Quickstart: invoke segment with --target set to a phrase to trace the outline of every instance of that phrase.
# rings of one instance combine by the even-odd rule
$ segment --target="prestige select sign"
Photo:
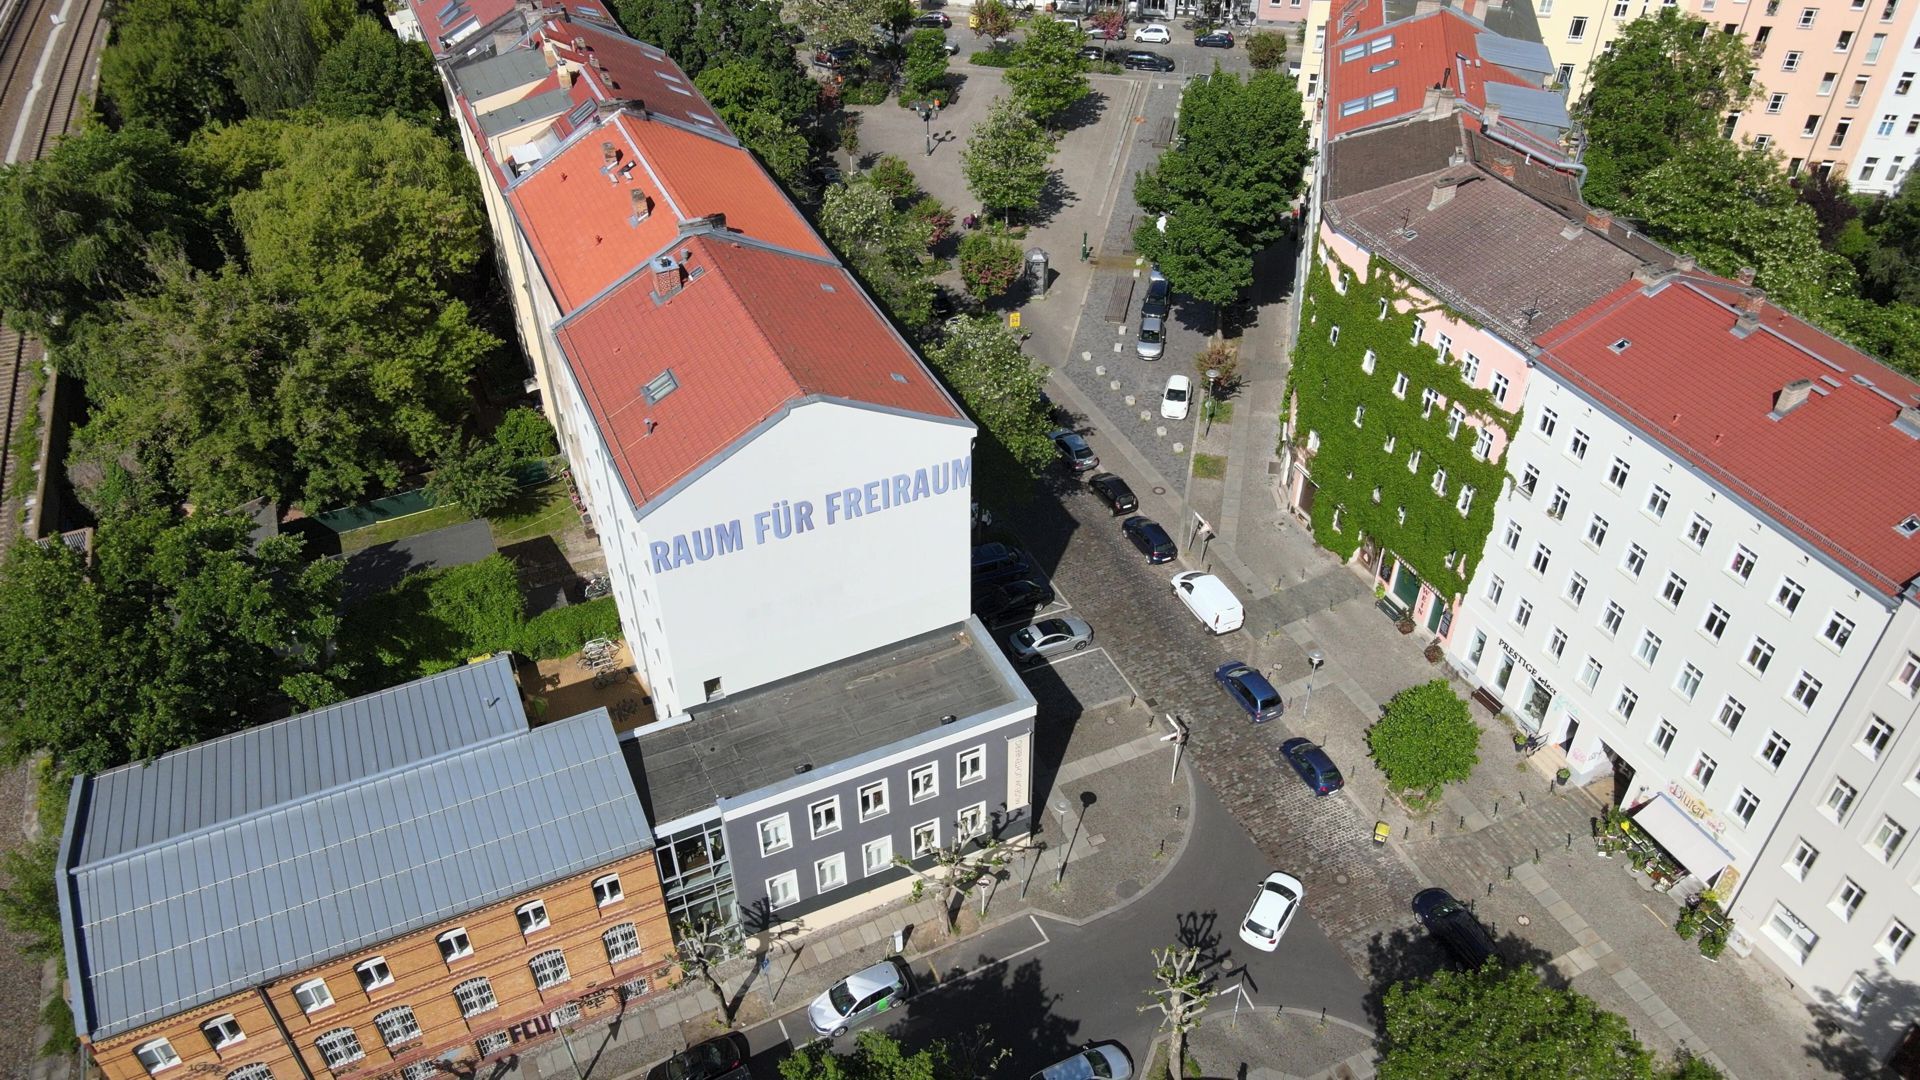
[[[653,572],[663,574],[681,567],[729,555],[745,549],[876,514],[911,503],[964,490],[970,486],[971,458],[966,457],[872,480],[857,486],[828,491],[818,500],[779,500],[766,510],[753,514],[749,522],[740,518],[675,535],[669,539],[649,542],[649,553]]]

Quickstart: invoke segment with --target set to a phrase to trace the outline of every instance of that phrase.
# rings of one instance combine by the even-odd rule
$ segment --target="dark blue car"
[[[1158,564],[1170,561],[1177,557],[1177,548],[1169,535],[1162,526],[1143,516],[1136,515],[1125,519],[1122,526],[1124,535],[1147,557],[1150,564]]]
[[[1295,738],[1284,741],[1280,748],[1283,757],[1317,795],[1328,795],[1340,789],[1344,783],[1342,775],[1323,749],[1305,738]]]
[[[1284,705],[1277,691],[1259,671],[1240,661],[1231,661],[1216,669],[1214,676],[1231,699],[1250,715],[1254,723],[1263,723],[1284,715]]]

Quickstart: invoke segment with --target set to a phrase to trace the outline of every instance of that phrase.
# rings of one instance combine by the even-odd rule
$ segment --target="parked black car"
[[[1436,887],[1421,891],[1413,898],[1412,909],[1425,927],[1459,962],[1469,969],[1476,970],[1496,954],[1495,945],[1490,935],[1470,911],[1445,889]]]
[[[1225,31],[1215,31],[1210,33],[1195,36],[1194,43],[1197,47],[1224,48],[1231,48],[1235,45],[1232,33]]]
[[[737,1033],[728,1033],[695,1045],[665,1061],[647,1073],[647,1080],[742,1080],[749,1076],[745,1066],[749,1049],[744,1037]]]
[[[1109,505],[1114,514],[1131,513],[1138,508],[1137,498],[1125,480],[1113,473],[1097,473],[1090,478],[1089,485],[1098,496]]]
[[[1109,59],[1107,50],[1095,45],[1084,45],[1078,51],[1078,55],[1083,59],[1093,62],[1102,62]]]
[[[1056,592],[1049,586],[1029,579],[1018,579],[996,586],[976,589],[973,607],[974,613],[986,623],[1017,615],[1023,616],[1054,601]]]
[[[1173,71],[1175,67],[1174,60],[1163,55],[1146,51],[1132,51],[1125,54],[1121,62],[1123,67],[1132,70],[1142,70],[1166,72]]]
[[[1143,554],[1147,555],[1150,565],[1172,561],[1177,555],[1177,549],[1170,536],[1162,526],[1143,516],[1128,517],[1123,523],[1123,532]]]
[[[1142,318],[1155,318],[1164,320],[1169,312],[1170,282],[1156,267],[1150,267],[1146,293],[1142,301],[1141,312]]]
[[[915,27],[947,29],[951,27],[952,23],[951,19],[948,15],[938,12],[933,12],[920,15],[913,20],[911,25]]]

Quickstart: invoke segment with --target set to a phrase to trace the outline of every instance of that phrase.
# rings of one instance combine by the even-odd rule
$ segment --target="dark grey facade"
[[[1026,835],[1032,828],[1031,764],[1034,716],[1033,707],[969,729],[957,737],[943,730],[925,741],[939,744],[906,750],[895,759],[837,773],[828,782],[726,810],[723,819],[730,853],[740,920],[749,931],[774,922],[794,919],[910,874],[893,863],[892,856],[906,857],[922,868],[932,865],[931,857],[913,858],[915,830],[932,824],[936,846],[949,846],[961,837],[961,815],[966,811],[983,831],[973,834],[1006,842]],[[763,854],[761,824],[785,817],[787,846]],[[861,791],[884,783],[886,811],[861,818]],[[917,802],[910,800],[914,775],[930,768],[936,777],[936,791]],[[836,827],[815,837],[812,807],[835,806]],[[792,899],[776,904],[767,882],[791,873]],[[839,883],[822,888],[820,861],[839,858]],[[978,779],[960,784],[961,756],[978,753]],[[1016,790],[1009,791],[1009,756],[1025,754],[1026,766],[1014,768]],[[871,867],[867,846],[885,840],[885,859],[877,851]]]

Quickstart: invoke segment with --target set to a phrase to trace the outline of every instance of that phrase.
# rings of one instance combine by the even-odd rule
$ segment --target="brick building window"
[[[536,955],[529,963],[537,989],[544,990],[570,979],[570,973],[564,954],[561,950],[555,949]]]
[[[610,964],[616,964],[638,955],[642,951],[635,924],[630,922],[617,925],[604,933],[603,938]]]
[[[326,1032],[315,1040],[315,1045],[327,1067],[333,1069],[361,1060],[366,1055],[352,1027],[341,1027]]]
[[[484,975],[464,981],[455,987],[453,993],[464,1017],[468,1018],[495,1009],[497,1002],[489,980]]]

